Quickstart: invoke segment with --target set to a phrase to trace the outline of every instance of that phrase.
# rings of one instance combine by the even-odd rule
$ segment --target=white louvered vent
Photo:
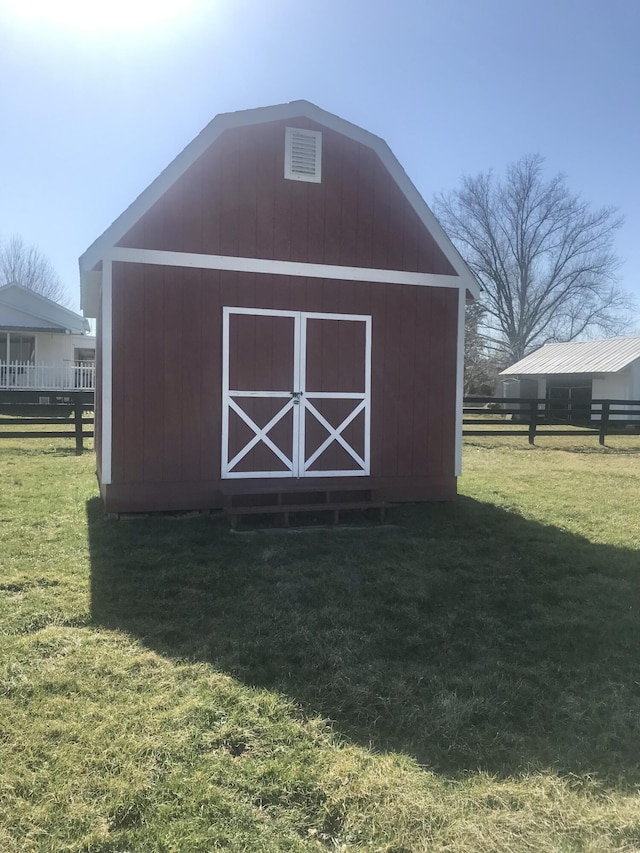
[[[284,177],[288,179],[321,183],[321,152],[322,136],[321,132],[287,127],[285,137],[285,164]]]

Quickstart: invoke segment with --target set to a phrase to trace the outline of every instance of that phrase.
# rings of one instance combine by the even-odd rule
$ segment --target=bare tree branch
[[[488,394],[492,393],[497,375],[502,366],[495,356],[493,342],[483,334],[480,328],[485,310],[481,304],[476,301],[467,306],[465,317],[464,390],[465,395],[472,394]]]
[[[19,284],[32,290],[62,305],[69,307],[69,296],[51,263],[45,255],[34,245],[27,245],[19,235],[14,235],[4,243],[0,242],[0,285]]]
[[[620,263],[613,250],[613,240],[623,220],[611,206],[594,211],[584,200],[570,192],[561,174],[546,180],[543,175],[543,158],[536,155],[525,157],[508,167],[505,179],[498,181],[491,172],[463,178],[459,189],[436,197],[435,212],[482,285],[482,331],[498,345],[509,363],[517,360],[536,347],[551,341],[566,341],[585,336],[618,334],[629,328],[633,309],[632,299],[617,287],[616,276]]]

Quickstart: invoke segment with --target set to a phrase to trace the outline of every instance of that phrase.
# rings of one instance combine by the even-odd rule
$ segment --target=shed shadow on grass
[[[637,551],[593,544],[578,536],[462,496],[453,504],[398,507],[390,514],[395,526],[355,531],[320,531],[302,536],[233,535],[222,522],[204,518],[177,520],[161,517],[129,522],[104,519],[99,498],[87,502],[91,555],[92,622],[126,631],[162,655],[205,662],[246,684],[282,692],[298,703],[303,713],[332,719],[337,732],[357,744],[408,753],[433,771],[453,777],[481,769],[503,777],[548,767],[559,773],[597,776],[605,786],[626,787],[640,783],[640,562]]]

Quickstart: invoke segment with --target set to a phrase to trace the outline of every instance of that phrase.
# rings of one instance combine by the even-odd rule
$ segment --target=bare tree
[[[493,393],[496,377],[501,368],[492,354],[481,328],[485,310],[480,302],[476,301],[467,305],[465,316],[464,374],[464,395],[474,394],[487,395]]]
[[[31,289],[43,296],[68,307],[69,303],[69,296],[51,263],[45,255],[34,245],[27,245],[20,236],[14,235],[7,241],[0,244],[0,285],[18,284]]]
[[[612,207],[595,210],[568,189],[563,174],[546,180],[543,175],[543,159],[537,155],[523,158],[509,167],[504,181],[498,181],[491,172],[463,177],[461,188],[436,197],[435,210],[446,230],[481,283],[484,330],[488,345],[511,364],[536,347],[551,341],[569,341],[580,337],[615,334],[628,328],[633,308],[631,299],[618,288],[616,276],[620,263],[613,251],[613,237],[623,221]]]

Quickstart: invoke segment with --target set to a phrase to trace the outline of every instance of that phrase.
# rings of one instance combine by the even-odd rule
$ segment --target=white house
[[[89,322],[78,314],[19,284],[11,284],[0,287],[0,389],[45,389],[49,390],[90,389],[94,388],[95,356],[95,337],[91,336]]]
[[[609,339],[547,344],[501,372],[502,382],[501,396],[516,398],[534,397],[585,409],[590,408],[592,400],[640,401],[640,337],[617,337]],[[617,408],[627,408],[623,405]]]

